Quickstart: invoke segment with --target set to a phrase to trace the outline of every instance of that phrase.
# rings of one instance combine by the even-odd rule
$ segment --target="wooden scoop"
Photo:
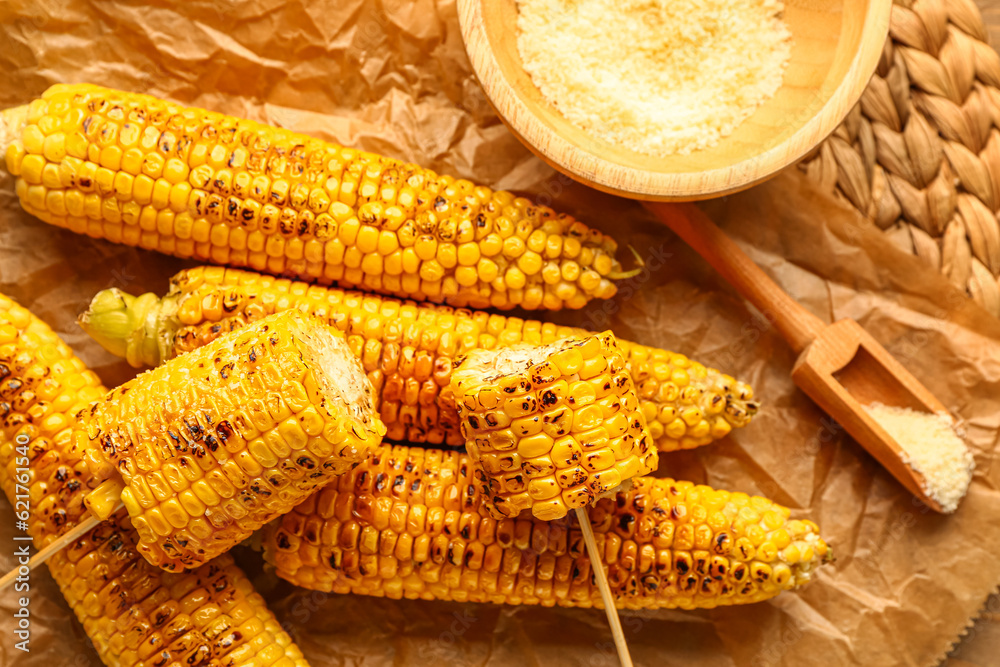
[[[934,510],[943,512],[939,503],[926,494],[924,477],[904,462],[899,444],[869,414],[863,406],[876,403],[933,413],[947,413],[946,408],[879,343],[854,320],[846,319],[827,325],[796,302],[773,281],[730,239],[693,204],[646,203],[647,207],[705,259],[744,297],[767,317],[799,356],[792,370],[793,381],[912,493]]]

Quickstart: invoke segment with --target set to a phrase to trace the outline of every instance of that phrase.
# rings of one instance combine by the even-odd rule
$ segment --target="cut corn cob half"
[[[102,516],[101,500],[108,511],[120,496],[139,535],[139,548],[151,563],[169,570],[198,565],[228,550],[266,522],[288,511],[315,489],[362,460],[386,432],[373,406],[372,388],[342,336],[295,310],[276,314],[140,376],[114,390],[82,414],[74,445],[87,451],[87,464],[98,486],[91,504],[95,514]],[[119,490],[108,494],[108,485]]]
[[[609,298],[617,292],[613,280],[621,276],[614,240],[580,222],[522,198],[385,157],[345,148],[289,131],[153,98],[84,84],[54,85],[18,115],[6,118],[7,145],[0,145],[23,209],[49,223],[95,237],[174,255],[327,283],[334,282],[392,294],[462,306],[540,309],[580,308],[593,298]]]
[[[378,597],[577,607],[601,607],[601,599],[578,525],[568,517],[547,522],[529,517],[495,520],[485,512],[471,459],[464,453],[383,444],[364,464],[335,480],[263,530],[264,555],[280,577],[305,588],[329,592],[374,595]],[[618,608],[636,609],[678,608],[691,609],[757,602],[807,583],[831,553],[812,522],[789,519],[789,510],[766,499],[668,479],[636,477],[630,490],[602,500],[587,509]]]
[[[46,564],[105,665],[120,667],[147,667],[154,665],[307,667],[307,661],[228,554],[189,572],[170,574],[146,562],[139,553],[127,515],[122,511],[55,555]],[[0,484],[12,504],[27,491],[30,507],[28,532],[38,549],[56,539],[85,515],[84,496],[91,482],[81,450],[73,446],[72,429],[76,414],[106,393],[98,379],[46,325],[5,296],[0,295]]]
[[[223,334],[272,313],[293,308],[308,312],[343,331],[379,395],[381,416],[389,438],[401,441],[459,446],[464,442],[449,384],[455,359],[476,349],[494,349],[520,343],[547,344],[565,337],[587,335],[587,331],[555,324],[325,288],[234,269],[201,266],[175,275],[169,293],[161,299],[151,292],[136,298],[113,289],[100,293],[80,320],[81,326],[108,350],[127,359],[133,366],[153,365],[204,345]],[[748,423],[759,408],[748,385],[679,354],[619,340],[651,435],[661,451],[691,448],[709,443]]]
[[[603,495],[618,490],[633,477],[650,473],[657,468],[657,449],[653,446],[625,360],[611,332],[580,338],[571,338],[540,346],[521,344],[493,350],[475,350],[461,360],[451,378],[467,452],[476,466],[476,475],[488,509],[494,518],[514,518],[527,509],[537,518],[547,521],[565,516],[569,510],[587,506]]]

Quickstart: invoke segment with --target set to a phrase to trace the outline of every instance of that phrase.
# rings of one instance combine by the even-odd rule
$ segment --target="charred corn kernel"
[[[475,349],[494,349],[527,341],[550,343],[563,337],[586,335],[583,330],[477,312],[416,303],[322,287],[232,269],[196,268],[175,275],[170,293],[161,300],[151,294],[136,298],[114,290],[100,294],[80,324],[111,352],[127,358],[134,365],[153,364],[204,345],[226,332],[279,310],[295,308],[314,313],[346,333],[359,336],[372,347],[375,361],[366,368],[373,385],[379,388],[380,411],[392,439],[454,445],[463,444],[453,397],[446,389],[458,358]],[[648,427],[661,451],[702,446],[748,423],[758,408],[749,386],[678,354],[619,340]],[[564,373],[576,373],[583,367],[583,355],[571,349],[550,359]],[[567,434],[571,424],[556,411],[541,421],[544,431],[554,438]],[[574,385],[573,400],[580,405],[598,398],[593,380]],[[685,398],[669,380],[680,363],[691,378]],[[702,410],[703,420],[691,426],[678,416],[692,405]],[[568,385],[557,381],[549,389],[560,398],[570,389]],[[426,361],[417,375],[415,361],[419,352]],[[219,304],[211,309],[202,308],[203,299]],[[453,347],[441,345],[450,334]]]
[[[612,279],[620,270],[614,240],[562,214],[484,187],[458,187],[459,180],[378,155],[340,147],[310,137],[213,112],[179,107],[145,95],[116,91],[88,84],[55,85],[33,104],[33,114],[21,114],[9,133],[15,140],[6,151],[7,167],[20,183],[41,184],[48,165],[54,174],[67,159],[82,160],[111,172],[101,180],[111,183],[119,173],[146,177],[151,183],[137,183],[131,201],[181,213],[180,194],[170,190],[184,184],[192,193],[186,213],[207,224],[253,225],[265,238],[270,260],[244,252],[232,235],[221,246],[184,243],[168,229],[149,235],[126,234],[117,220],[86,230],[94,235],[171,254],[235,266],[274,269],[288,275],[466,307],[579,308],[595,297],[610,298],[616,291]],[[53,225],[74,228],[64,215],[45,206],[45,198],[34,200],[19,195],[25,210]],[[543,274],[543,257],[554,262],[572,261],[575,270],[562,270],[563,285]],[[412,261],[388,262],[387,257],[401,246],[416,253]],[[47,188],[92,191],[80,178],[76,183],[45,183]],[[301,245],[313,241],[320,244],[309,263],[302,262]],[[310,224],[308,217],[331,213],[334,223]],[[269,242],[294,238],[302,243]],[[254,206],[264,208],[259,220]],[[342,252],[330,247],[339,241]]]
[[[281,515],[330,478],[345,471],[378,443],[385,431],[374,410],[371,385],[354,360],[348,342],[294,310],[273,315],[122,385],[86,411],[74,436],[75,445],[86,449],[88,469],[98,482],[109,480],[124,487],[148,484],[154,491],[168,485],[153,507],[140,507],[133,520],[143,519],[156,535],[140,535],[140,546],[149,561],[169,571],[198,565],[229,549],[273,517]],[[192,481],[222,471],[235,486],[239,502],[209,509],[189,489]],[[185,529],[203,517],[217,527],[206,540],[196,539]],[[310,425],[311,437],[299,423],[321,418],[324,426]],[[102,491],[94,510],[109,504]],[[297,479],[295,485],[286,484],[286,475]],[[294,415],[289,405],[301,408]]]
[[[263,531],[264,556],[282,578],[303,587],[327,592],[364,594],[390,598],[431,599],[573,607],[601,607],[600,592],[589,574],[589,561],[578,525],[570,516],[548,521],[530,517],[497,521],[484,514],[484,494],[475,481],[474,464],[465,453],[383,445],[357,468],[335,480]],[[753,502],[766,503],[760,510],[787,517],[770,501],[673,480],[635,477],[630,488],[587,509],[618,607],[631,609],[702,608],[757,602],[807,583],[831,553],[814,525],[802,525],[794,542],[800,553],[794,564],[778,557],[767,563],[734,548],[741,526],[740,510]],[[538,506],[549,502],[563,490],[551,479],[529,481],[526,493]],[[791,535],[786,518],[776,526],[762,518],[758,527],[764,531],[763,548],[775,548],[775,539]],[[701,549],[670,538],[684,527],[700,535]],[[559,586],[572,581],[574,594],[558,593]],[[707,517],[692,526],[693,517]]]
[[[229,658],[242,654],[244,664],[270,664],[285,667],[308,667],[305,659],[228,554],[186,573],[169,573],[151,565],[141,556],[136,534],[122,511],[54,555],[46,565],[104,664],[126,667],[144,667],[150,654],[163,664],[188,664],[195,655],[200,664],[233,664]],[[83,497],[92,482],[80,449],[74,448],[71,432],[76,415],[105,393],[96,375],[87,369],[49,327],[0,294],[0,377],[4,378],[6,411],[0,430],[0,484],[11,502],[16,499],[17,485],[28,486],[32,499],[28,532],[39,549],[76,524],[84,515]],[[242,635],[230,633],[224,642],[221,633],[242,627],[252,631]],[[258,620],[255,626],[246,625],[251,618]],[[25,466],[29,482],[23,484]],[[136,524],[138,531],[149,529]]]
[[[471,351],[453,372],[450,386],[455,398],[460,424],[485,503],[494,518],[512,518],[528,507],[536,518],[547,520],[560,518],[572,509],[586,506],[631,478],[657,469],[657,451],[649,435],[623,355],[611,331],[581,338],[568,338],[544,345],[517,344],[504,348]],[[482,457],[505,451],[508,431],[492,419],[497,387],[502,395],[502,412],[519,422],[514,431],[517,451],[508,455],[512,464],[501,471],[482,464]],[[572,426],[558,429],[559,440],[546,432],[517,435],[534,429],[525,422],[533,417],[540,422],[540,430],[563,419]],[[603,406],[595,403],[595,384],[616,398]],[[584,445],[591,455],[588,467],[581,466]],[[558,494],[546,495],[553,487],[548,480],[553,478],[561,490]],[[618,429],[614,416],[625,420],[625,430]],[[609,411],[610,428],[605,424],[605,406]],[[493,443],[496,436],[502,436],[500,448]],[[532,486],[525,492],[528,477]],[[580,381],[585,373],[590,382]],[[600,475],[613,468],[614,474]]]

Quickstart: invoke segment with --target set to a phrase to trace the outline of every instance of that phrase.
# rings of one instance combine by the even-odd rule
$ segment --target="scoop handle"
[[[681,204],[654,202],[645,202],[646,207],[697,252],[728,282],[771,321],[795,352],[799,353],[827,326],[824,322],[800,305],[772,280],[727,236],[695,205],[688,203]]]

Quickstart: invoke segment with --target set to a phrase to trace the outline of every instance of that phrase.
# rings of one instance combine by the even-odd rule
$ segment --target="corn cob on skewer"
[[[111,352],[126,357],[133,366],[153,365],[206,344],[224,333],[277,311],[299,307],[343,330],[378,393],[389,439],[458,446],[464,443],[449,383],[455,358],[476,349],[489,349],[521,343],[545,344],[562,338],[589,334],[580,329],[480,312],[435,306],[315,286],[234,269],[201,267],[180,272],[172,279],[170,292],[161,299],[150,293],[134,298],[114,290],[99,294],[80,324]],[[673,352],[619,340],[651,435],[659,448],[666,451],[705,445],[748,423],[759,408],[748,385]]]
[[[566,339],[540,346],[522,344],[493,350],[475,350],[462,359],[451,380],[461,422],[461,428],[488,509],[494,518],[514,518],[527,508],[538,519],[549,520],[564,517],[568,510],[584,507],[599,497],[627,485],[632,477],[653,472],[657,466],[657,453],[652,444],[625,361],[611,331],[598,335]]]
[[[495,520],[486,514],[470,458],[464,453],[384,444],[362,465],[325,486],[291,512],[266,526],[263,536],[264,555],[282,578],[308,589],[399,598],[591,607],[600,606],[600,595],[594,583],[579,528],[569,517],[550,521],[528,518]],[[831,553],[812,522],[789,519],[789,511],[768,500],[667,479],[637,477],[629,491],[599,501],[587,509],[619,608],[701,608],[757,602],[806,583]]]
[[[349,149],[296,133],[140,95],[83,84],[53,86],[23,112],[7,116],[8,145],[0,145],[24,209],[46,222],[92,236],[174,255],[327,283],[334,281],[386,293],[462,306],[539,309],[580,308],[593,298],[610,298],[616,290],[613,280],[621,276],[615,241],[571,218],[512,195],[380,156]]]
[[[139,548],[150,562],[169,570],[198,565],[228,550],[268,521],[288,511],[312,491],[361,460],[386,432],[374,411],[371,386],[341,336],[297,311],[284,311],[214,341],[211,345],[143,374],[109,393],[81,415],[81,423],[74,433],[74,445],[87,451],[87,465],[100,485],[87,502],[99,518],[121,498],[139,535]]]
[[[189,572],[172,574],[155,567],[140,557],[128,518],[122,511],[47,561],[51,573],[105,664],[120,667],[144,667],[154,665],[307,667],[307,662],[228,554]],[[83,499],[91,482],[81,450],[73,446],[72,429],[76,414],[105,393],[97,378],[45,324],[4,296],[0,296],[0,484],[16,511],[23,511],[22,495],[29,495],[28,531],[37,548],[49,543],[85,515]]]

